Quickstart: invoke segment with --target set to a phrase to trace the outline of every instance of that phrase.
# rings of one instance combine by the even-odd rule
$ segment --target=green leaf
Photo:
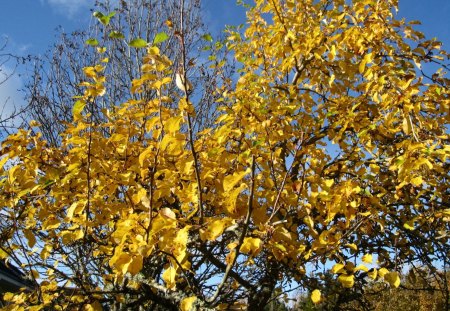
[[[153,45],[154,43],[155,45],[163,42],[166,41],[169,37],[165,32],[161,32],[159,33],[155,36],[155,37],[153,41]]]
[[[111,31],[108,36],[109,38],[116,39],[123,39],[125,38],[123,34],[121,32],[117,31]]]
[[[209,34],[205,34],[202,36],[202,40],[203,39],[209,42],[212,42],[213,40],[212,36]]]
[[[93,46],[97,46],[99,43],[97,39],[93,38],[90,38],[88,39],[84,42],[88,45]]]
[[[140,48],[146,47],[148,43],[144,39],[138,38],[136,39],[134,39],[129,42],[129,44],[131,47]]]
[[[103,25],[108,25],[110,21],[110,20],[116,13],[117,12],[112,12],[107,15],[105,15],[102,13],[98,11],[95,11],[93,14],[93,16],[97,18]]]

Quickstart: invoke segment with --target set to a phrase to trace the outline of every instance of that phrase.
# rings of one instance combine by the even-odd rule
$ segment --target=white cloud
[[[87,13],[89,8],[94,8],[96,0],[40,0],[41,4],[45,4],[50,6],[54,11],[71,19],[75,17],[78,13]],[[119,0],[109,0],[108,3],[113,7],[119,5]]]
[[[95,1],[91,0],[41,0],[41,3],[47,3],[56,11],[61,14],[63,14],[71,18],[81,10],[93,5]]]

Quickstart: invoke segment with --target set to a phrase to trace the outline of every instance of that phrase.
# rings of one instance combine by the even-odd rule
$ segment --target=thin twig
[[[201,182],[198,155],[195,149],[194,143],[192,122],[190,112],[186,111],[187,116],[188,128],[189,143],[194,162],[194,166],[197,185],[198,197],[198,206],[200,213],[200,224],[203,224],[204,218],[203,199]],[[184,21],[184,0],[180,0],[180,7],[181,12],[180,21],[180,32],[179,36],[181,45],[182,67],[182,71],[179,75],[183,75],[184,93],[185,99],[187,104],[189,104],[189,97],[190,93],[188,89],[188,83],[186,71],[186,54],[184,33],[184,29],[183,25]]]

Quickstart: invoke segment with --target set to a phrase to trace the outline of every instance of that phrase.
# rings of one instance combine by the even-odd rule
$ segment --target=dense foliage
[[[401,284],[400,269],[407,264],[448,267],[450,206],[449,179],[449,82],[445,63],[450,58],[437,40],[427,40],[409,24],[395,18],[396,0],[266,0],[259,0],[247,10],[247,28],[229,32],[226,46],[240,63],[239,78],[231,90],[217,84],[219,115],[213,124],[197,132],[192,125],[201,100],[189,81],[189,65],[185,41],[182,0],[179,23],[168,22],[170,35],[146,47],[140,76],[130,83],[131,99],[93,112],[110,86],[108,49],[97,47],[99,63],[84,68],[84,90],[72,106],[73,119],[60,134],[61,144],[56,148],[42,139],[37,123],[32,131],[20,130],[2,142],[0,206],[3,219],[1,256],[19,259],[36,282],[36,291],[5,295],[11,310],[67,309],[73,308],[89,310],[155,308],[173,310],[246,308],[254,311],[300,287],[308,290],[315,305],[327,298],[322,285],[326,280],[351,293],[363,289],[369,278],[398,288]],[[169,37],[179,42],[179,59],[177,65],[158,48]],[[434,272],[447,283],[447,274]],[[178,89],[169,87],[174,78]],[[133,42],[137,49],[146,44]],[[155,94],[150,98],[138,94]]]

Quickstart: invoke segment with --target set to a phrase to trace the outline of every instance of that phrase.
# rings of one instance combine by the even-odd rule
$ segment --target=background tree
[[[327,280],[326,273],[334,275],[340,287],[359,295],[371,279],[399,288],[401,266],[427,260],[418,249],[444,250],[448,242],[448,179],[449,148],[448,124],[449,80],[446,76],[444,59],[449,57],[436,40],[427,40],[404,21],[395,19],[396,0],[258,1],[248,8],[246,30],[230,31],[227,45],[240,63],[240,77],[232,89],[226,89],[217,101],[220,112],[213,125],[197,131],[194,123],[203,99],[189,92],[189,64],[184,1],[179,1],[179,24],[173,26],[173,36],[178,40],[179,58],[167,58],[159,40],[146,49],[139,75],[131,84],[130,96],[120,105],[98,109],[112,82],[108,77],[109,53],[99,48],[96,63],[82,69],[85,76],[82,93],[71,109],[73,121],[66,123],[57,148],[43,139],[40,130],[20,131],[3,142],[1,180],[2,213],[11,226],[1,234],[3,255],[21,259],[39,284],[37,292],[5,296],[14,307],[101,309],[105,305],[114,309],[162,308],[171,309],[263,309],[268,303],[299,287],[310,292],[313,304],[326,299],[320,289]],[[431,75],[423,68],[428,62],[440,67]],[[176,90],[171,85],[178,80]]]
[[[6,136],[20,126],[22,118],[21,117],[27,109],[27,106],[21,107],[18,103],[14,103],[12,97],[7,97],[5,98],[0,98],[0,137]],[[8,80],[15,78],[17,74],[16,71],[17,67],[26,63],[31,60],[31,56],[21,56],[15,55],[7,51],[8,42],[8,38],[5,36],[0,44],[0,86],[8,82]]]
[[[36,63],[31,79],[27,82],[26,96],[30,106],[27,117],[40,123],[43,137],[53,145],[61,144],[59,135],[65,128],[65,123],[72,120],[73,95],[82,93],[82,87],[78,83],[84,79],[82,69],[101,60],[95,50],[100,47],[106,47],[106,56],[110,59],[106,74],[109,78],[107,93],[97,101],[95,107],[92,111],[97,122],[101,121],[102,109],[110,108],[130,98],[151,100],[157,94],[147,92],[137,95],[130,92],[131,82],[142,75],[140,68],[146,49],[132,47],[129,43],[134,40],[136,45],[162,40],[160,48],[175,64],[172,79],[175,83],[175,75],[181,59],[180,46],[176,33],[181,21],[179,1],[174,0],[166,1],[155,0],[149,1],[140,0],[122,1],[101,0],[96,2],[91,26],[86,30],[81,29],[68,34],[61,30],[58,41],[46,55]],[[216,89],[228,83],[233,67],[230,62],[226,66],[216,66],[227,56],[218,54],[213,58],[208,59],[209,53],[204,50],[216,48],[212,45],[212,37],[203,25],[200,0],[189,0],[184,3],[185,44],[187,63],[186,69],[189,80],[193,85],[193,96],[199,98],[194,127],[196,131],[206,127],[215,119],[215,107],[214,102],[217,97]],[[170,87],[174,90],[176,84],[172,82]],[[137,39],[145,40],[140,43]]]
[[[309,310],[313,311],[326,310],[350,310],[354,311],[369,310],[374,310],[378,311],[387,310],[445,310],[445,291],[440,290],[445,284],[437,284],[436,280],[430,272],[425,268],[413,268],[407,273],[401,275],[402,283],[398,288],[390,288],[388,284],[378,281],[372,281],[367,283],[364,287],[364,293],[357,299],[336,299],[338,293],[343,296],[351,297],[352,292],[341,288],[321,288],[326,298],[319,304],[314,304],[311,300],[310,294],[305,295],[303,294],[298,295],[297,302],[294,306],[294,310]],[[334,283],[337,286],[336,280],[330,280],[324,284]]]

